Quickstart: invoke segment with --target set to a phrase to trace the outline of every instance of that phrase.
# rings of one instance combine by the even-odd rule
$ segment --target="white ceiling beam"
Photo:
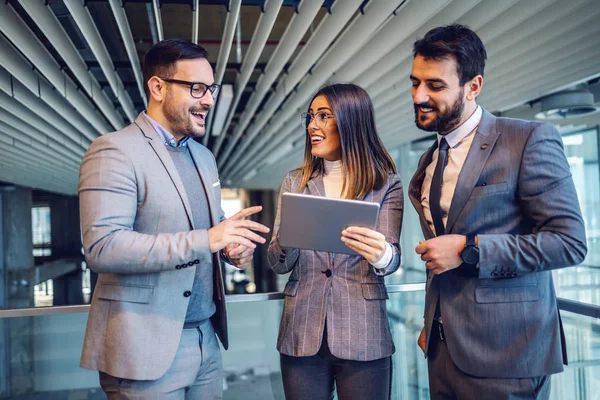
[[[13,112],[9,111],[3,105],[0,109],[0,117],[3,123],[13,128],[21,131],[25,137],[29,137],[50,148],[59,148],[62,157],[68,157],[72,162],[76,164],[80,161],[84,153],[83,149],[70,143],[59,133],[50,129],[46,126],[36,123],[35,119],[28,120],[21,117],[23,116],[15,115]],[[51,154],[56,156],[56,151],[50,151]],[[43,128],[38,130],[38,127]]]
[[[214,147],[212,149],[215,158],[219,159],[219,153],[224,139],[242,95],[253,72],[270,34],[273,26],[279,13],[283,0],[268,0],[258,22],[245,57],[242,63],[239,74],[234,87],[234,98],[231,104],[227,118],[221,133],[218,137]]]
[[[124,124],[122,116],[118,114],[109,98],[102,90],[100,85],[90,72],[86,64],[81,55],[69,37],[51,9],[42,2],[19,0],[22,7],[46,36],[47,39],[60,55],[79,83],[81,87],[93,101],[98,108],[115,129],[120,129]],[[40,68],[41,71],[53,64],[47,63]],[[57,85],[51,80],[50,80],[55,87]],[[54,66],[58,71],[58,64]],[[48,58],[53,60],[49,53]],[[37,42],[41,48],[41,43]]]
[[[89,46],[100,67],[108,82],[110,87],[130,122],[132,122],[137,116],[137,112],[130,97],[117,73],[109,53],[99,32],[88,10],[84,5],[82,0],[65,0],[65,4],[75,22]]]
[[[323,0],[303,0],[299,7],[297,12],[289,23],[285,31],[265,68],[264,72],[259,78],[252,94],[245,108],[240,117],[233,136],[228,141],[227,146],[219,159],[221,165],[226,162],[228,157],[249,124],[251,120],[255,115],[257,109],[277,78],[281,73],[285,65],[291,57],[322,6]],[[238,151],[245,151],[243,145]]]
[[[109,0],[110,5],[121,35],[132,70],[142,99],[145,107],[147,106],[147,101],[140,62],[135,45],[123,3],[121,0]]]
[[[296,87],[300,81],[317,62],[322,55],[336,38],[356,12],[363,0],[348,0],[343,2],[338,1],[334,3],[330,14],[325,15],[306,43],[295,57],[287,73],[281,77],[274,92],[270,96],[259,115],[257,115],[254,121],[242,138],[240,149],[236,151],[224,166],[223,172],[226,173],[237,164],[237,160],[244,154],[244,150],[260,132],[264,132],[264,127],[286,98]],[[259,150],[253,145],[249,152]]]
[[[164,40],[162,21],[160,8],[160,4],[159,0],[152,0],[152,8],[154,19],[154,24],[156,31],[158,41],[160,41]]]
[[[41,145],[40,151],[51,156],[56,156],[65,157],[70,161],[76,164],[81,161],[84,152],[75,153],[73,149],[67,147],[63,144],[52,139],[28,125],[19,120],[4,110],[0,108],[0,128],[8,135],[18,140],[21,140],[30,144],[34,142]]]
[[[0,65],[22,84],[17,85],[15,81],[10,89],[9,95],[14,96],[14,93],[18,90],[26,89],[32,93],[55,111],[79,131],[75,134],[81,138],[73,137],[72,139],[77,142],[91,141],[98,136],[98,130],[80,115],[72,105],[68,103],[66,98],[61,95],[35,71],[30,63],[7,41],[3,35],[0,35]],[[104,125],[109,126],[105,121]]]
[[[106,122],[96,111],[86,98],[78,90],[69,77],[61,70],[58,64],[34,34],[8,3],[0,3],[0,30],[6,37],[0,37],[0,64],[33,92],[40,94],[39,74],[32,69],[32,65],[51,83],[59,94],[70,103],[71,109],[69,113],[73,119],[80,121],[86,118],[85,125],[90,124],[84,129],[80,129],[85,135],[91,126],[109,126]],[[89,137],[93,139],[95,134]]]
[[[193,21],[192,22],[192,32],[191,39],[192,43],[197,44],[198,44],[199,20],[199,0],[192,0],[192,7],[193,11],[192,16]]]
[[[55,155],[49,155],[39,152],[37,148],[33,147],[30,143],[19,141],[3,132],[0,127],[0,132],[2,132],[2,137],[0,140],[0,146],[7,151],[11,151],[14,156],[18,160],[29,160],[37,163],[40,172],[50,169],[55,172],[64,173],[66,177],[67,175],[76,176],[78,173],[78,166],[73,166],[69,164],[61,163],[57,162]]]
[[[224,74],[226,65],[229,57],[241,7],[241,0],[230,0],[229,10],[226,18],[221,45],[220,47],[215,70],[215,82],[221,85]],[[203,138],[203,143],[206,147],[213,128],[213,122],[216,112],[216,108],[210,112],[207,126],[208,128]],[[218,99],[215,107],[219,106]]]
[[[378,63],[381,59],[403,43],[408,43],[408,47],[406,53],[410,53],[415,34],[419,35],[434,27],[451,23],[477,5],[481,0],[424,0],[409,2],[368,41],[359,52],[360,56],[352,62],[347,63],[334,73],[333,79],[340,82],[347,82],[352,81]],[[450,3],[452,7],[447,7]]]
[[[82,148],[86,150],[91,142],[88,138],[83,136],[71,123],[50,107],[39,97],[30,91],[18,81],[14,79],[9,75],[10,86],[0,86],[0,97],[2,106],[9,111],[16,115],[22,115],[29,121],[38,121],[50,130],[58,131],[67,138],[71,139],[75,143],[79,143]],[[5,71],[1,68],[0,71]]]
[[[265,140],[270,138],[286,123],[296,114],[327,80],[337,70],[345,63],[349,61],[368,40],[373,33],[378,30],[379,26],[391,15],[402,2],[398,0],[382,0],[378,2],[369,2],[363,14],[359,14],[337,40],[322,56],[308,77],[299,86],[298,90],[290,95],[281,111],[273,115],[274,122],[272,126],[267,132],[263,132],[261,139]]]

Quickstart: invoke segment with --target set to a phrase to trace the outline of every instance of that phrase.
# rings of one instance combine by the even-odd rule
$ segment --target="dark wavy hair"
[[[459,78],[461,86],[478,75],[484,76],[485,62],[487,58],[487,54],[484,46],[481,40],[476,33],[467,27],[459,24],[455,24],[447,26],[434,28],[428,32],[423,38],[416,41],[413,46],[413,57],[419,55],[436,60],[453,56],[456,60]]]
[[[146,54],[143,61],[143,71],[144,87],[148,100],[150,97],[148,82],[153,76],[157,76],[166,78],[170,78],[176,73],[176,62],[179,60],[185,60],[203,58],[208,58],[208,52],[203,47],[188,40],[178,39],[167,39],[156,43],[151,48]]]
[[[386,181],[390,173],[396,173],[396,166],[391,156],[385,148],[377,133],[375,125],[373,104],[367,92],[359,86],[352,84],[333,84],[321,88],[312,98],[310,104],[316,97],[323,95],[328,99],[340,137],[342,169],[344,177],[342,191],[347,199],[354,199],[362,197],[375,189],[380,189]],[[302,172],[302,180],[300,188],[304,188],[313,175],[324,173],[324,164],[323,159],[311,155],[311,145],[310,136],[307,128],[303,167],[299,168]]]

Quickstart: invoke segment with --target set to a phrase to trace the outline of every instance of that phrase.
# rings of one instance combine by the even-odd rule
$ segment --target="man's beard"
[[[163,113],[170,125],[172,130],[171,134],[179,134],[191,137],[199,137],[204,135],[204,130],[201,131],[192,121],[190,116],[192,111],[198,111],[196,110],[183,110],[177,106],[177,104],[174,100],[172,95],[168,92],[163,107]]]
[[[425,131],[434,132],[449,132],[457,126],[461,119],[464,109],[464,101],[463,99],[464,89],[461,89],[458,98],[450,109],[439,115],[439,109],[436,107],[427,103],[414,104],[415,116],[415,123],[418,128]],[[434,112],[438,112],[438,115],[427,125],[422,124],[419,119],[418,110],[421,107],[431,108]]]

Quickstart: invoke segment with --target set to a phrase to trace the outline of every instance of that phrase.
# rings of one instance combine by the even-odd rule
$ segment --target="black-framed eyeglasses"
[[[214,100],[217,96],[220,88],[220,84],[213,83],[211,86],[201,82],[192,82],[181,80],[159,77],[162,80],[166,82],[188,86],[190,89],[190,95],[194,98],[201,99],[209,90]]]
[[[320,129],[325,128],[329,119],[334,118],[334,115],[328,113],[323,111],[320,111],[313,115],[307,112],[301,113],[301,122],[304,129],[307,129],[314,118],[316,124]]]

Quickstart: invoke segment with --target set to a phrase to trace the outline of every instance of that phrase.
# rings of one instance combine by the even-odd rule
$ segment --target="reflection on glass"
[[[581,266],[554,271],[554,277],[558,296],[572,300],[600,305],[600,167],[598,161],[598,132],[594,129],[573,133],[563,134],[563,143],[575,185],[586,229],[588,252],[586,258]]]

